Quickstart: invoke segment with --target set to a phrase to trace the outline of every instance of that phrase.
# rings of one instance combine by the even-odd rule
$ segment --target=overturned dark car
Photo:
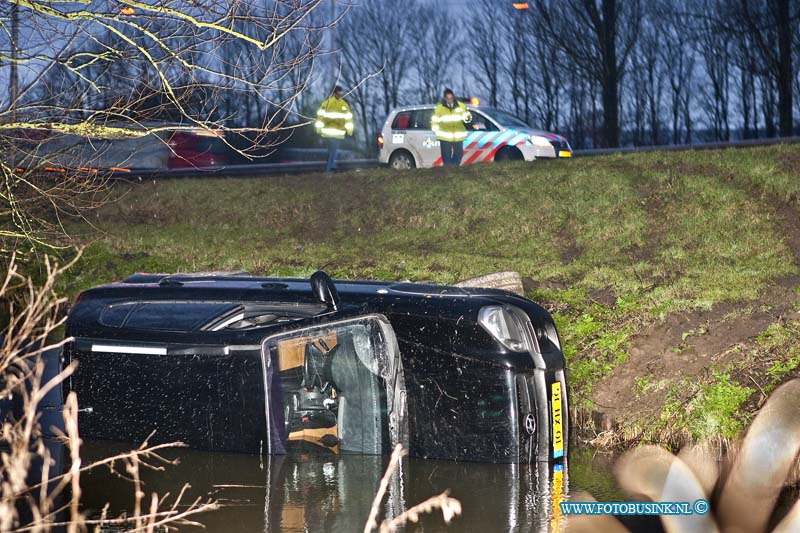
[[[79,422],[83,436],[139,443],[155,432],[149,442],[181,441],[194,448],[216,451],[274,454],[313,449],[328,453],[382,454],[402,443],[414,457],[509,463],[563,459],[567,445],[567,396],[563,354],[551,316],[536,303],[507,291],[407,283],[364,281],[334,281],[320,271],[308,279],[261,278],[248,275],[140,274],[83,292],[69,314],[65,333],[75,339],[64,348],[64,365],[77,360],[79,367],[64,389],[77,392],[81,406]]]

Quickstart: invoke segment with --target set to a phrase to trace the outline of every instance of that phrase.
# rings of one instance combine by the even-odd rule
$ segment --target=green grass
[[[800,144],[763,148],[693,152],[635,154],[556,161],[478,165],[449,172],[422,170],[399,173],[386,169],[341,174],[331,178],[318,175],[257,179],[189,179],[149,182],[119,188],[123,198],[92,215],[93,227],[73,222],[67,229],[88,247],[62,289],[69,294],[140,271],[246,270],[258,274],[304,276],[323,268],[335,277],[428,281],[448,283],[494,271],[515,270],[528,280],[529,295],[551,308],[563,340],[574,398],[588,400],[595,385],[628,358],[632,339],[648,325],[674,313],[757,298],[778,279],[799,273],[774,201],[795,201],[799,192]],[[771,375],[781,379],[797,366],[790,357],[777,361]],[[714,389],[702,390],[710,408],[724,410],[736,402],[720,401]],[[740,398],[730,387],[722,396]]]
[[[573,392],[573,401],[577,399],[585,408],[591,408],[589,399],[594,384],[627,359],[631,336],[635,331],[635,326],[640,308],[619,298],[615,306],[608,306],[593,302],[588,294],[573,289],[561,291],[535,291],[528,296],[552,309],[552,314],[561,338],[564,354],[568,364]]]
[[[780,321],[770,325],[758,336],[756,348],[754,355],[768,364],[765,374],[769,381],[765,387],[768,391],[773,389],[788,375],[800,366],[800,321]]]
[[[537,281],[558,280],[581,289],[609,289],[622,298],[637,295],[656,313],[754,296],[773,278],[795,272],[791,256],[760,200],[707,170],[711,153],[723,163],[738,152],[703,152],[703,173],[664,171],[662,153],[549,162],[479,165],[446,175],[424,171],[401,173],[381,170],[341,175],[331,179],[313,175],[295,178],[174,180],[133,186],[119,202],[102,210],[94,221],[105,234],[100,236],[82,226],[69,228],[91,245],[81,266],[92,282],[69,287],[73,291],[137,268],[175,270],[236,268],[265,273],[305,275],[321,266],[338,276],[404,278],[448,282],[498,269],[513,269]],[[670,154],[676,167],[696,153]]]
[[[699,383],[689,380],[681,380],[672,387],[667,396],[661,415],[662,425],[671,433],[686,433],[696,440],[707,440],[721,438],[730,439],[738,436],[748,420],[747,413],[741,411],[741,407],[755,390],[750,387],[743,386],[731,378],[730,374],[713,369],[710,378],[704,382]]]

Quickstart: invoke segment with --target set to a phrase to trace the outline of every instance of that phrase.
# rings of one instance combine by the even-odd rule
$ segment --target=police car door
[[[431,168],[439,158],[441,154],[439,142],[431,128],[431,120],[433,113],[433,107],[414,110],[411,117],[411,128],[409,131],[409,141],[415,148],[417,153],[420,166],[424,168]]]
[[[427,168],[432,167],[437,160],[440,159],[442,152],[435,134],[431,128],[431,119],[433,116],[433,107],[429,107],[422,109],[417,109],[414,113],[414,122],[417,128],[414,132],[416,138],[414,142],[420,154],[420,158],[422,162],[421,166]]]
[[[461,164],[465,165],[492,160],[493,154],[491,149],[493,140],[498,136],[499,129],[495,124],[484,115],[473,108],[469,108],[472,115],[472,121],[467,125],[468,135],[464,143],[464,152]]]

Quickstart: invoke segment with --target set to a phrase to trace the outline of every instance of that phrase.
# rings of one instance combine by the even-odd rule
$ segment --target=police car
[[[463,165],[502,160],[523,160],[530,161],[540,158],[572,157],[572,149],[565,137],[553,133],[535,130],[514,115],[499,109],[473,105],[466,105],[473,117],[472,123],[467,124],[468,135],[464,142]],[[431,119],[435,106],[431,104],[399,108],[390,113],[378,139],[380,162],[396,169],[428,168],[442,165],[439,142],[431,128]]]

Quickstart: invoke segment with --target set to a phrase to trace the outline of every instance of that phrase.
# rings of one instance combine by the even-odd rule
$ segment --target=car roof
[[[403,106],[391,110],[387,118],[386,125],[399,113],[418,110],[429,109],[433,109],[437,104],[423,104]],[[462,101],[468,109],[480,112],[484,114],[503,128],[508,128],[521,129],[516,126],[509,126],[498,121],[493,115],[493,111],[498,108],[486,106],[475,106]],[[564,138],[562,135],[552,132],[528,126],[523,130],[540,135],[549,135]]]
[[[136,274],[120,282],[103,285],[87,290],[80,295],[76,306],[107,304],[113,301],[146,301],[169,300],[180,301],[227,300],[257,303],[282,302],[319,302],[308,278],[285,278],[244,275]],[[519,298],[519,296],[500,289],[467,287],[391,281],[347,280],[332,280],[344,304],[358,305],[379,300],[402,306],[445,307],[451,312],[488,304],[493,301]]]
[[[412,111],[416,110],[425,109],[433,109],[438,103],[431,103],[429,104],[421,104],[404,106],[396,108],[390,111],[390,116],[400,112]],[[487,112],[484,107],[478,106],[477,107],[470,104],[462,102],[467,108],[480,111]]]
[[[67,327],[67,334],[77,337],[124,335],[121,330],[100,324],[100,318],[104,310],[123,303],[132,305],[149,302],[174,305],[192,305],[196,303],[235,303],[243,305],[267,305],[322,304],[313,290],[309,279],[260,277],[247,275],[209,276],[149,274],[137,274],[122,281],[96,287],[83,292],[71,309]],[[544,312],[537,304],[515,294],[498,289],[459,287],[391,281],[339,280],[334,282],[345,312],[396,314],[407,316],[416,315],[435,320],[464,320],[471,316],[477,321],[477,311],[483,306],[510,303],[535,308],[537,313]],[[202,332],[203,336],[245,335],[257,337],[271,328],[283,328],[282,323],[248,332]],[[150,332],[153,340],[165,340],[164,332]],[[185,333],[190,336],[199,333],[194,331]]]
[[[134,294],[145,295],[141,290],[154,289],[162,291],[167,288],[181,288],[185,291],[194,289],[201,293],[204,289],[228,290],[233,291],[253,289],[266,294],[302,294],[310,291],[310,282],[308,278],[262,277],[243,272],[227,273],[211,272],[207,273],[166,274],[162,273],[139,273],[131,275],[121,281],[99,286],[84,292],[83,296],[91,296],[97,294]],[[503,290],[484,288],[460,287],[446,285],[391,281],[367,280],[333,280],[338,291],[347,294],[374,294],[386,289],[393,293],[411,296],[453,296],[468,297],[504,294]],[[145,299],[153,298],[151,293]],[[270,297],[266,296],[264,301],[269,301]]]

